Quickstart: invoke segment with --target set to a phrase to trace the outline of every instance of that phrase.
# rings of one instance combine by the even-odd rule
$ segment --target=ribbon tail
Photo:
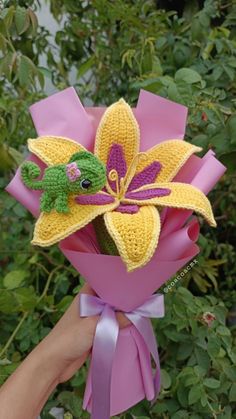
[[[148,318],[141,317],[133,313],[125,313],[128,318],[135,326],[143,338],[154,360],[156,365],[156,369],[154,377],[154,382],[155,396],[154,400],[155,402],[157,396],[158,396],[160,389],[161,382],[160,377],[160,364],[157,344],[152,325],[151,320]]]
[[[107,305],[106,305],[103,311],[97,326],[93,345],[92,356],[92,412],[91,419],[110,419],[110,402],[111,384],[112,368],[115,351],[119,330],[119,326],[113,309]]]

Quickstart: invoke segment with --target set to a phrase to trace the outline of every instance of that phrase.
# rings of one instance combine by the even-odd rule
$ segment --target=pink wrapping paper
[[[142,268],[127,274],[126,268],[120,257],[97,254],[98,253],[85,253],[74,250],[70,250],[70,240],[66,239],[61,242],[60,247],[65,256],[69,259],[71,263],[83,276],[99,296],[105,301],[123,311],[130,311],[143,303],[157,289],[198,253],[198,247],[194,242],[198,236],[198,223],[195,223],[195,229],[192,228],[192,224],[180,230],[169,235],[167,240],[160,241],[157,252],[148,264]],[[173,249],[170,254],[169,248]]]
[[[127,273],[120,257],[98,254],[98,247],[92,226],[88,226],[64,240],[60,244],[60,249],[73,265],[86,279],[95,291],[104,301],[113,305],[122,310],[128,311],[143,303],[147,297],[151,294],[195,256],[200,251],[195,243],[198,237],[199,227],[196,218],[187,225],[185,224],[192,212],[184,210],[167,209],[162,214],[163,226],[157,251],[148,265],[132,273]],[[113,366],[111,392],[111,415],[119,414],[145,397],[150,401],[154,395],[154,390],[150,367],[150,358],[142,339],[133,325],[120,331]],[[59,135],[68,137],[78,141],[92,151],[97,126],[106,108],[83,108],[75,90],[71,87],[31,106],[30,111],[36,128],[39,135]],[[183,106],[145,91],[141,91],[134,113],[139,123],[141,135],[141,150],[145,150],[164,140],[171,139],[183,139],[185,131],[187,108]],[[210,191],[225,171],[225,167],[214,157],[214,153],[210,151],[202,159],[193,155],[177,175],[175,180],[193,184],[206,193]],[[37,217],[39,213],[39,201],[40,193],[27,189],[21,181],[19,169],[6,189],[12,195]],[[84,407],[91,411],[91,382],[89,373],[84,402]],[[30,154],[29,158],[39,163],[38,159]],[[45,166],[40,162],[41,168]]]

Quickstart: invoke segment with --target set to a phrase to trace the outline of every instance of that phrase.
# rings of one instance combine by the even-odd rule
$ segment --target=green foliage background
[[[73,82],[82,100],[96,105],[109,104],[122,96],[132,104],[136,103],[139,89],[143,88],[188,106],[189,112],[186,140],[203,147],[205,153],[210,147],[227,167],[227,173],[210,195],[218,225],[214,231],[203,225],[199,242],[202,250],[197,263],[166,295],[166,317],[153,323],[160,349],[163,383],[159,401],[152,407],[144,401],[119,418],[157,418],[226,419],[235,417],[236,388],[235,317],[236,303],[234,282],[236,270],[235,264],[236,186],[235,182],[236,132],[235,94],[236,86],[236,2],[227,0],[185,1],[180,2],[141,0],[95,0],[91,1],[49,0],[46,3],[58,28],[54,36],[45,25],[40,1],[13,1],[1,1],[0,22],[0,168],[2,189],[7,184],[26,153],[26,138],[35,134],[27,107],[46,95],[49,90],[63,89]],[[0,192],[1,224],[0,274],[0,385],[5,380],[34,346],[47,334],[63,313],[80,288],[83,280],[58,251],[56,246],[48,250],[33,248],[30,243],[34,221],[30,214],[3,190]],[[86,374],[86,366],[73,379],[56,390],[42,412],[42,419],[51,417],[48,412],[52,406],[65,407],[65,418],[88,418],[87,413],[82,412],[81,406]],[[216,318],[209,328],[202,316],[208,311]]]

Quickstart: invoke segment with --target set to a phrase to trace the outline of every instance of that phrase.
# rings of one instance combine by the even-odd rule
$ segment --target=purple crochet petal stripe
[[[132,214],[136,213],[140,210],[139,209],[138,205],[134,204],[121,204],[114,210],[122,213]]]
[[[78,195],[75,199],[76,202],[81,205],[104,205],[109,204],[114,202],[114,198],[110,195],[101,194],[97,193],[99,194],[83,195]]]
[[[169,195],[171,192],[171,190],[166,188],[153,188],[155,189],[150,189],[134,192],[128,192],[125,197],[128,199],[141,200],[146,200],[158,197],[161,197]]]
[[[116,143],[111,146],[107,162],[107,179],[109,173],[112,169],[116,170],[118,174],[119,180],[126,175],[127,167],[124,155],[123,149],[121,145]],[[112,181],[109,180],[109,183],[113,191],[116,191],[116,182]]]
[[[157,161],[154,161],[139,173],[134,176],[128,188],[128,191],[131,191],[140,187],[147,184],[154,183],[161,169],[161,163]]]

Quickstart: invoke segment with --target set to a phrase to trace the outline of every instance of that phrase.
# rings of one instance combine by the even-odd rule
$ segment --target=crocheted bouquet
[[[73,89],[69,88],[32,106],[31,113],[40,137],[28,140],[28,147],[32,154],[29,160],[23,163],[7,189],[13,195],[37,216],[32,245],[47,246],[60,242],[60,248],[76,268],[88,281],[97,294],[97,300],[90,301],[85,295],[80,302],[82,316],[101,313],[100,335],[95,337],[91,365],[83,406],[91,411],[94,418],[105,419],[126,409],[144,397],[151,401],[160,389],[160,369],[157,348],[148,317],[160,317],[164,315],[163,296],[151,294],[199,252],[195,243],[199,229],[197,219],[188,220],[193,211],[201,215],[212,226],[216,226],[210,203],[205,195],[215,184],[225,169],[215,158],[211,151],[202,159],[193,156],[202,149],[183,140],[186,112],[187,108],[146,92],[141,92],[137,108],[133,111],[123,98],[106,109],[83,108]],[[114,314],[115,310],[123,310],[133,325],[119,332]],[[151,354],[156,364],[156,371],[154,380],[150,360]],[[102,351],[104,339],[107,343],[107,354]],[[102,375],[104,382],[104,392],[99,385]],[[110,328],[105,326],[104,320],[110,319]]]
[[[212,226],[216,225],[208,199],[200,190],[189,184],[172,181],[180,169],[192,154],[202,149],[183,141],[174,139],[159,144],[143,153],[139,152],[140,140],[139,127],[130,107],[122,98],[121,99],[106,110],[98,127],[94,147],[94,156],[79,143],[67,138],[52,136],[46,136],[28,140],[28,149],[47,165],[43,180],[33,182],[30,177],[38,177],[40,173],[35,163],[26,163],[21,167],[22,180],[28,188],[44,190],[41,200],[41,214],[36,224],[32,244],[42,246],[52,245],[80,229],[102,214],[104,218],[95,223],[95,229],[103,252],[110,254],[119,254],[126,265],[128,271],[142,267],[151,259],[158,244],[161,227],[160,212],[163,207],[183,208],[193,210],[201,214]]]

